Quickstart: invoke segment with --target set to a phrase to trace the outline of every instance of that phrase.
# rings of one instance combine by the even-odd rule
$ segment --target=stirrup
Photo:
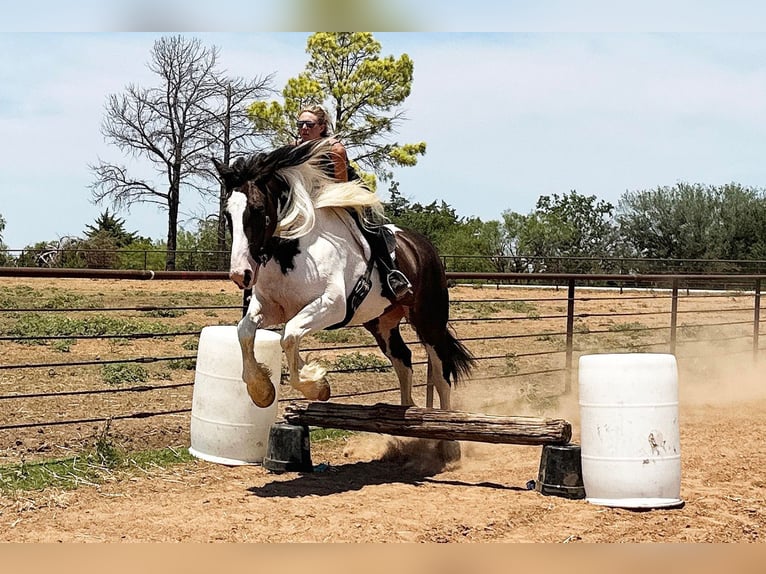
[[[388,286],[395,297],[398,300],[412,293],[412,286],[410,282],[407,278],[401,271],[394,269],[389,272],[386,278]]]

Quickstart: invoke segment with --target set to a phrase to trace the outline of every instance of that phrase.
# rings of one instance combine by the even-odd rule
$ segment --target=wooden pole
[[[566,444],[571,438],[571,424],[563,419],[548,419],[539,417],[490,415],[383,404],[363,405],[313,402],[306,405],[291,404],[286,407],[284,417],[289,424],[380,433],[421,438],[529,445]]]

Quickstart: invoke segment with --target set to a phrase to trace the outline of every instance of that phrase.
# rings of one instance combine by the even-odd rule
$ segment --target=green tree
[[[503,268],[504,271],[515,272],[528,272],[530,268],[526,250],[527,248],[525,231],[531,216],[526,216],[510,210],[507,210],[502,213],[502,222],[498,222],[498,251],[504,256],[508,257],[507,262],[507,266]]]
[[[218,218],[212,217],[198,222],[196,231],[187,230],[183,228],[179,231],[178,248],[180,258],[179,268],[186,270],[207,270],[222,269],[218,243]],[[227,259],[230,246],[227,241],[223,246],[225,251],[221,254]]]
[[[718,216],[714,197],[704,185],[696,184],[679,183],[674,186],[624,193],[618,204],[618,220],[623,237],[633,246],[639,255],[646,257],[668,259],[703,258],[711,255],[713,223]]]
[[[114,215],[109,213],[109,209],[107,209],[96,218],[95,225],[86,225],[85,235],[87,239],[92,239],[100,235],[104,235],[112,239],[112,242],[115,247],[124,247],[134,242],[137,238],[137,232],[129,232],[124,228],[125,223],[124,219],[119,218]]]
[[[743,260],[747,259],[760,260],[766,259],[766,195],[763,190],[745,187],[735,183],[730,183],[716,189],[716,198],[719,206],[720,216],[718,222],[716,236],[714,241],[717,246],[717,257],[730,260]]]
[[[454,271],[477,272],[502,272],[505,260],[499,256],[503,248],[498,245],[498,238],[499,224],[495,221],[485,223],[479,218],[461,219],[447,230],[442,240],[442,253],[450,257],[446,257],[449,270]]]
[[[155,241],[149,238],[141,237],[126,246],[118,250],[119,260],[118,264],[120,269],[147,269],[154,270],[164,268],[165,264],[166,244],[162,241]]]
[[[0,266],[6,266],[12,264],[14,259],[8,252],[7,247],[3,240],[3,233],[5,229],[6,223],[4,217],[0,213]]]
[[[611,257],[618,242],[618,231],[613,216],[614,206],[593,196],[584,196],[573,190],[567,194],[561,195],[555,194],[538,198],[535,210],[526,217],[505,215],[505,225],[509,235],[508,244],[528,257],[526,264],[531,271],[595,272],[603,269],[600,258]]]
[[[282,92],[283,103],[255,101],[248,110],[256,129],[270,139],[272,145],[277,146],[295,142],[298,136],[295,121],[299,111],[309,105],[322,104],[334,122],[335,131],[342,139],[350,158],[361,170],[375,173],[381,181],[392,181],[392,166],[413,166],[426,150],[425,142],[399,144],[390,141],[405,118],[401,105],[410,94],[413,77],[414,64],[408,55],[381,57],[381,43],[376,41],[371,33],[315,33],[308,38],[306,51],[310,55],[305,71],[288,80]]]
[[[405,207],[400,207],[397,214],[391,213],[387,208],[386,212],[391,222],[396,225],[401,227],[415,230],[426,236],[440,251],[444,253],[445,241],[455,226],[461,223],[454,209],[443,201],[439,202],[435,201],[425,206],[418,203],[409,204]]]
[[[646,258],[685,260],[735,259],[761,259],[766,253],[766,201],[763,190],[748,188],[733,183],[718,187],[699,184],[677,183],[677,185],[624,193],[619,202],[617,216],[621,234],[637,253]],[[677,271],[724,271],[736,269],[737,265],[689,261],[682,261],[673,268]]]

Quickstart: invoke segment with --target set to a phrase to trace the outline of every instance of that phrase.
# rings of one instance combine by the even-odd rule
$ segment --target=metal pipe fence
[[[729,273],[766,273],[766,260],[740,259],[703,259],[699,258],[669,259],[645,257],[587,256],[566,256],[525,254],[488,256],[484,255],[460,255],[444,254],[442,260],[446,269],[453,272],[544,273],[610,273],[623,275],[628,274],[663,273],[690,274]],[[155,269],[164,267],[167,252],[163,250],[119,248],[111,249],[84,249],[73,247],[63,247],[53,244],[47,247],[41,246],[19,249],[0,249],[0,266],[14,267],[31,266],[42,268],[69,268],[77,265],[91,267],[117,267],[144,270]],[[224,271],[228,265],[229,251],[194,249],[179,249],[174,252],[176,269],[191,271]]]
[[[3,283],[3,279],[25,280],[27,286],[50,279],[126,280],[187,282],[216,280],[228,285],[226,272],[172,272],[168,271],[0,268],[0,340],[6,351],[13,346],[15,361],[9,361],[0,350],[0,451],[14,451],[15,441],[30,441],[30,432],[50,433],[54,427],[76,427],[116,420],[135,421],[162,429],[162,420],[173,419],[177,429],[187,426],[193,382],[190,370],[197,353],[162,353],[163,343],[194,340],[206,324],[234,324],[242,312],[237,292],[224,304],[170,301],[129,303],[125,297],[118,297],[120,304],[96,305],[32,304]],[[480,367],[470,383],[507,387],[517,380],[528,398],[542,381],[553,381],[549,396],[571,393],[579,355],[594,352],[669,352],[690,360],[695,358],[694,344],[729,345],[731,354],[749,354],[757,361],[765,349],[760,347],[761,317],[761,286],[764,275],[654,275],[482,273],[448,273],[449,282],[476,288],[477,296],[452,298],[452,322],[459,338],[473,350]],[[337,380],[335,399],[368,400],[392,400],[398,390],[391,368],[357,355],[362,351],[379,354],[373,340],[363,340],[362,329],[350,327],[337,339],[317,339],[303,347],[303,353],[329,352],[337,358],[353,358],[345,363],[339,360],[328,371]],[[33,317],[83,318],[80,327],[90,325],[103,315],[131,318],[131,329],[115,332],[19,332],[19,321]],[[179,363],[185,366],[171,373],[159,369],[152,380],[108,385],[87,369]],[[88,356],[72,356],[67,350],[57,355],[48,346],[62,344],[101,345]],[[88,407],[79,401],[95,397],[108,403],[109,413],[98,414],[105,406]],[[179,324],[183,313],[193,312],[201,321],[191,327]],[[424,370],[425,356],[415,354],[414,368]],[[149,314],[159,312],[151,325],[144,321]],[[694,290],[699,283],[710,285],[711,290]],[[30,300],[40,297],[39,291],[31,287]],[[407,343],[415,343],[414,334],[408,333]],[[299,398],[288,394],[281,403]],[[155,323],[168,323],[158,332]],[[129,356],[124,351],[128,348],[139,354]],[[56,405],[69,401],[65,410]],[[42,321],[43,328],[56,325]],[[364,378],[364,389],[356,383]]]

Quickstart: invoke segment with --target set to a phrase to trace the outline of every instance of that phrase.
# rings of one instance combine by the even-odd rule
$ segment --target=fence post
[[[567,308],[566,331],[566,373],[564,394],[570,394],[572,385],[573,341],[574,319],[575,287],[575,280],[571,277],[568,281]]]
[[[677,332],[678,295],[679,281],[677,278],[672,281],[672,297],[671,312],[670,335],[670,347],[669,352],[675,355],[676,350]]]
[[[755,279],[754,309],[753,343],[753,355],[754,361],[757,361],[759,353],[759,341],[760,319],[761,289],[761,279]]]

